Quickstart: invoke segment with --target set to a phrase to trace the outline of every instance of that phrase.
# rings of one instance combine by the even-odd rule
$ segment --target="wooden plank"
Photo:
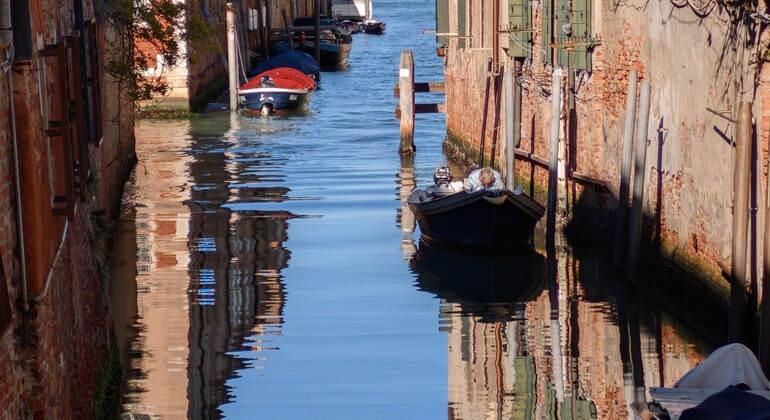
[[[445,92],[445,82],[430,82],[426,83],[414,83],[414,93],[434,93],[438,92],[441,93]],[[399,85],[398,87],[397,83],[394,87],[394,97],[399,97],[400,93]]]
[[[446,113],[446,105],[443,103],[432,103],[430,104],[414,104],[414,113]],[[398,105],[396,105],[395,110],[395,118],[400,120],[401,116],[401,112]]]

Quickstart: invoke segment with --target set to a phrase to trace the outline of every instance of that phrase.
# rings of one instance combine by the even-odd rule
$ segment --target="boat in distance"
[[[261,62],[249,72],[249,79],[266,71],[282,67],[289,67],[298,70],[316,80],[318,80],[318,74],[320,71],[320,66],[311,55],[301,51],[295,50],[290,50],[281,53]]]
[[[407,204],[415,216],[423,239],[432,242],[462,246],[500,247],[520,245],[528,242],[532,237],[536,224],[542,217],[545,211],[544,207],[521,191],[521,186],[515,192],[507,188],[496,190],[483,189],[475,192],[463,191],[462,182],[457,181],[413,191],[407,200]]]
[[[342,33],[339,26],[332,19],[321,19],[319,38],[320,65],[322,70],[327,71],[339,70],[345,68],[350,54],[352,43],[352,36],[348,33]],[[301,17],[294,20],[294,25],[281,32],[277,31],[271,34],[271,50],[273,54],[277,54],[294,49],[314,56],[316,42],[314,31],[314,18]],[[292,35],[290,40],[286,34],[287,30]]]
[[[315,88],[315,81],[300,71],[286,67],[280,67],[263,72],[253,77],[239,88],[237,92],[240,106],[246,114],[254,114],[269,115],[286,111],[299,110],[306,108]]]

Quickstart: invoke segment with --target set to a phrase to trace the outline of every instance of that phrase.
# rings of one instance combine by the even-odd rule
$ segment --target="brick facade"
[[[71,90],[66,92],[60,75],[61,63],[54,57],[42,57],[38,49],[43,45],[58,45],[65,51],[64,37],[77,34],[72,0],[34,0],[29,2],[29,27],[14,22],[13,30],[31,35],[33,50],[30,57],[15,57],[9,72],[0,71],[0,232],[0,279],[10,298],[0,305],[9,305],[12,317],[8,327],[0,330],[0,418],[93,418],[96,389],[101,378],[112,340],[105,280],[99,273],[100,264],[104,264],[109,239],[93,222],[98,219],[114,217],[119,207],[122,185],[135,157],[133,149],[133,109],[118,92],[118,86],[102,74],[100,80],[102,121],[94,121],[102,127],[103,137],[91,143],[77,131],[85,126],[85,116],[76,111],[68,112],[72,129],[70,141],[48,129],[57,127],[52,121],[61,120],[60,104],[78,94],[79,72],[70,67],[75,81]],[[62,203],[53,199],[55,195],[67,195],[67,173],[72,173],[75,183],[74,198],[62,214],[55,214],[53,207],[62,208]],[[100,53],[105,55],[104,22],[96,22]],[[83,2],[84,20],[91,21],[94,17],[92,2]],[[67,162],[64,144],[72,144],[74,163],[70,167]],[[19,216],[23,222],[23,246],[17,233]],[[13,160],[14,140],[18,146],[18,166]],[[89,176],[77,171],[88,163]],[[21,194],[17,198],[15,182],[18,178]],[[19,199],[22,214],[15,210]],[[22,273],[22,261],[27,275]]]
[[[571,139],[564,157],[570,171],[607,183],[617,189],[619,184],[627,89],[631,70],[637,70],[640,83],[648,80],[651,86],[644,198],[644,237],[671,255],[684,255],[708,276],[717,278],[721,267],[729,267],[731,258],[732,184],[734,154],[730,143],[735,137],[735,124],[709,110],[718,110],[735,119],[740,101],[752,102],[756,127],[758,176],[752,191],[758,208],[766,201],[763,190],[767,173],[768,103],[766,65],[756,72],[757,41],[745,25],[732,23],[727,9],[713,8],[701,18],[689,7],[639,8],[591,1],[591,31],[601,42],[593,48],[591,72],[575,71],[575,136],[566,134],[567,76],[562,77],[562,112],[560,118],[560,139]],[[454,149],[476,154],[480,145],[487,62],[492,57],[493,31],[482,29],[492,27],[493,2],[466,2],[464,42],[450,36],[445,55],[445,69],[448,142],[455,144]],[[528,3],[534,32],[531,59],[524,60],[521,78],[522,87],[521,150],[549,160],[552,66],[543,62],[542,43],[542,2]],[[547,170],[543,165],[519,157],[516,163],[517,179],[546,186]],[[485,154],[489,154],[493,131],[495,90],[493,82],[488,106]],[[505,168],[504,133],[501,129],[495,161],[500,170]],[[752,222],[755,237],[762,237],[764,213],[760,208]],[[456,8],[450,7],[449,32],[457,32]],[[501,48],[500,63],[510,67],[513,62]],[[761,261],[761,244],[750,250]],[[502,22],[507,21],[506,8],[501,6]],[[613,199],[605,204],[614,209],[618,205]],[[577,191],[590,186],[578,181]]]

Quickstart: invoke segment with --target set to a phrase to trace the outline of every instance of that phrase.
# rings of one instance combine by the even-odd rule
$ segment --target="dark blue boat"
[[[320,65],[323,70],[338,70],[346,67],[352,44],[352,37],[349,33],[343,34],[332,19],[322,19],[320,26],[320,40],[319,44],[320,56]],[[294,20],[294,26],[288,27],[288,32],[292,34],[292,43],[290,44],[284,31],[275,31],[271,36],[271,51],[275,54],[281,54],[287,51],[297,50],[313,55],[315,51],[315,30],[313,18],[302,17]]]
[[[249,73],[249,78],[269,70],[282,67],[287,67],[292,68],[316,79],[320,70],[320,66],[311,55],[301,51],[295,50],[292,50],[283,52],[260,63]]]
[[[493,191],[483,190],[470,193],[462,190],[461,185],[449,191],[439,188],[414,191],[407,200],[408,206],[415,216],[423,239],[429,242],[466,246],[496,247],[520,245],[528,242],[532,237],[535,226],[545,211],[544,207],[518,189],[516,192],[506,189]]]

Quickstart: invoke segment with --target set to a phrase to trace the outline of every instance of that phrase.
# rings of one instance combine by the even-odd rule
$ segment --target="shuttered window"
[[[509,0],[509,32],[509,44],[508,55],[515,58],[531,58],[532,44],[532,32],[529,31],[531,28],[529,12],[529,0]]]
[[[88,141],[93,144],[98,146],[102,138],[101,88],[100,84],[99,63],[98,34],[97,26],[94,20],[85,23],[87,71],[88,101],[90,114],[88,118],[89,131],[90,137]]]
[[[446,45],[448,42],[448,37],[440,34],[444,34],[449,33],[449,9],[448,0],[436,0],[436,34],[437,32],[436,41],[439,44]]]
[[[592,71],[591,49],[589,45],[591,41],[591,0],[545,0],[543,4],[543,40],[542,45],[544,57],[544,63],[551,63],[552,51],[551,43],[557,44],[556,55],[556,65],[565,67],[569,64],[572,70]],[[572,45],[572,63],[568,62],[568,52],[567,47]],[[555,14],[555,23],[553,18]]]
[[[560,66],[568,66],[567,56],[568,57],[567,51],[564,47],[568,40],[571,29],[570,18],[570,0],[556,0],[555,14],[556,20],[556,27],[554,28],[555,42],[560,46],[556,49],[557,65]]]
[[[552,64],[552,49],[551,44],[553,41],[553,13],[551,0],[546,0],[542,2],[542,14],[543,18],[542,27],[542,37],[543,59],[543,63],[548,64]]]
[[[588,44],[591,40],[591,12],[590,8],[591,4],[590,0],[573,0],[573,11],[572,20],[573,36],[580,44],[575,46],[573,64],[575,69],[581,70],[592,71],[591,51]]]

